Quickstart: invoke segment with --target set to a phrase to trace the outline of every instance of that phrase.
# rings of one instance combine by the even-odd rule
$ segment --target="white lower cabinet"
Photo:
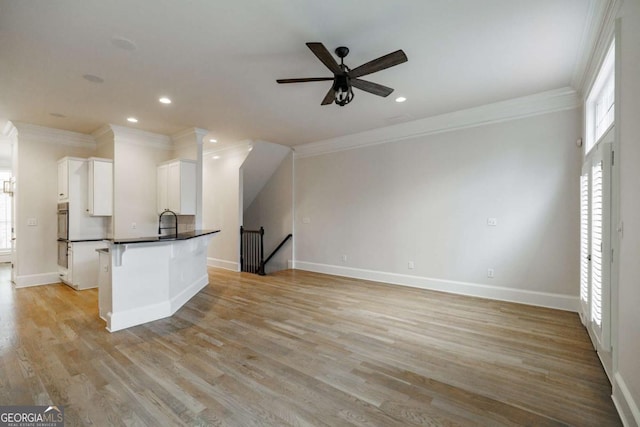
[[[60,276],[62,281],[77,290],[89,289],[98,287],[99,259],[96,249],[106,248],[107,244],[102,241],[85,241],[81,242],[73,242],[69,243],[68,260],[68,268],[60,272]]]

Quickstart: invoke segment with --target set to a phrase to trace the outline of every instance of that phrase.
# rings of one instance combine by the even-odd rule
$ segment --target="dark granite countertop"
[[[168,236],[154,236],[146,237],[124,238],[120,238],[104,239],[114,244],[146,243],[155,242],[173,241],[186,240],[202,236],[220,232],[220,230],[196,230],[192,231],[179,233],[175,237],[172,233]]]
[[[92,242],[97,242],[106,240],[105,239],[105,238],[85,239],[60,239],[59,237],[58,241],[62,241],[70,243]]]

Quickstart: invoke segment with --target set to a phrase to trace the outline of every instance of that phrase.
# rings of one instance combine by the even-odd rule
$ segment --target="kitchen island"
[[[196,230],[166,237],[162,236],[116,239],[106,240],[108,248],[98,250],[100,267],[99,280],[99,315],[107,324],[106,329],[112,332],[171,316],[181,307],[208,284],[207,262],[207,250],[210,239],[221,230]]]

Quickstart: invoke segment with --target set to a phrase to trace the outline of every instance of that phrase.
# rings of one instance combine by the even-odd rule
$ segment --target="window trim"
[[[585,158],[610,130],[615,124],[615,107],[616,103],[615,76],[615,38],[613,38],[610,43],[603,60],[599,68],[595,79],[588,92],[585,103],[585,147],[584,154]],[[610,108],[611,122],[607,125],[606,129],[601,129],[597,136],[596,109],[596,104],[604,97],[608,84],[612,84],[612,90],[610,95],[614,98]]]

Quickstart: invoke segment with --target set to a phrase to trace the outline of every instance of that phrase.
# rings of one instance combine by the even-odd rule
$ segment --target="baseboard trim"
[[[296,260],[295,265],[296,269],[360,279],[419,288],[497,300],[558,309],[568,311],[577,312],[579,307],[579,298],[574,296],[500,287],[474,283],[447,280],[362,269],[331,265],[314,263]]]
[[[219,259],[208,257],[207,260],[207,267],[215,267],[233,271],[240,272],[240,267],[238,262],[231,261]]]
[[[158,320],[171,316],[171,306],[170,301],[163,301],[158,303],[114,313],[112,312],[107,313],[107,324],[106,329],[110,332],[114,332],[131,327]]]
[[[188,287],[172,298],[171,297],[170,303],[171,315],[172,315],[205,287],[207,286],[209,282],[207,273],[196,280]]]
[[[620,417],[625,427],[636,427],[640,426],[640,410],[620,373],[616,372],[614,375],[612,399]]]
[[[61,279],[58,272],[53,272],[49,273],[46,273],[31,275],[16,276],[15,287],[18,288],[22,288],[36,286],[46,285],[50,284],[61,283]]]

